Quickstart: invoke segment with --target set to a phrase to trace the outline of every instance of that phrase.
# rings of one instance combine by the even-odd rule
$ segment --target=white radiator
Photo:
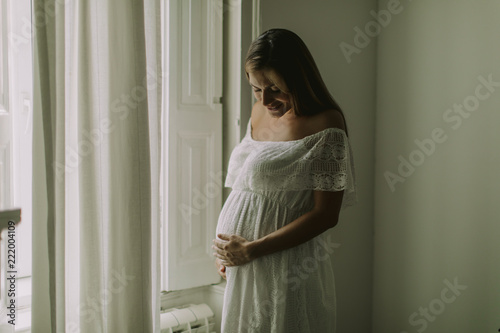
[[[215,323],[214,313],[208,305],[204,304],[191,304],[166,310],[160,314],[160,321],[161,333],[215,333],[214,329]]]

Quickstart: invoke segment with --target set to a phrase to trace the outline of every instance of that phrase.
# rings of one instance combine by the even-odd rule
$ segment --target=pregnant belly
[[[262,237],[278,229],[297,218],[302,213],[291,210],[276,200],[254,192],[233,190],[227,199],[223,207],[219,216],[217,228],[217,233],[232,234],[239,235],[251,241]]]

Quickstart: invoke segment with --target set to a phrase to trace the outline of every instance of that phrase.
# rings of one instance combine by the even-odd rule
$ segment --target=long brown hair
[[[301,116],[315,115],[327,110],[333,109],[337,110],[343,114],[340,107],[329,92],[321,76],[314,60],[310,52],[305,44],[300,37],[291,31],[284,29],[270,29],[261,34],[257,39],[252,42],[248,51],[245,62],[245,70],[248,78],[249,72],[268,69],[274,70],[284,81],[289,89],[286,93],[290,94],[292,107],[296,115]]]

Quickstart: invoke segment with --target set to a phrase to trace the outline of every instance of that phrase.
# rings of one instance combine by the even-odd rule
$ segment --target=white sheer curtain
[[[34,184],[34,241],[36,256],[34,267],[32,332],[121,332],[159,332],[159,188],[161,81],[160,0],[33,0],[35,40]]]

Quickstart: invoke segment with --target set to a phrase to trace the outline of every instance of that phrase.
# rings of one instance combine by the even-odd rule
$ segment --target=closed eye
[[[273,93],[278,93],[282,91],[279,89],[271,89],[269,90]],[[254,92],[261,92],[261,89],[253,89]]]

